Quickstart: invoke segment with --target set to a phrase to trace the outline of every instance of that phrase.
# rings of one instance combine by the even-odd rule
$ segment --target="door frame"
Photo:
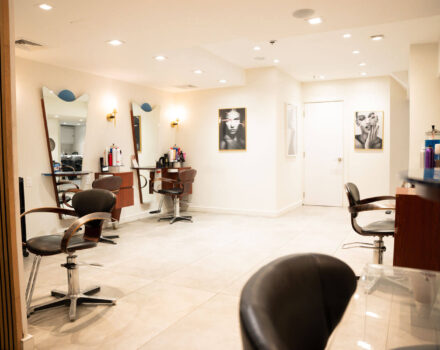
[[[23,310],[23,301],[20,288],[20,274],[22,270],[19,260],[19,255],[21,251],[21,243],[18,236],[18,202],[18,181],[16,155],[15,85],[14,68],[14,51],[12,21],[13,8],[12,0],[0,0],[0,75],[1,79],[0,94],[0,121],[1,127],[0,132],[0,223],[1,227],[0,238],[0,348],[13,350],[20,349],[24,325],[28,325]]]
[[[303,159],[302,166],[302,180],[303,198],[302,202],[303,206],[305,205],[304,201],[305,197],[305,128],[306,108],[306,104],[322,103],[341,102],[342,104],[342,155],[343,159],[342,163],[342,182],[341,186],[343,186],[346,181],[347,176],[346,171],[348,168],[348,159],[345,138],[345,133],[346,129],[344,120],[345,102],[343,99],[332,99],[330,100],[312,100],[303,102],[302,107],[303,105],[303,133],[302,148],[303,152],[302,159]],[[342,194],[342,207],[346,207],[345,206],[344,196]]]

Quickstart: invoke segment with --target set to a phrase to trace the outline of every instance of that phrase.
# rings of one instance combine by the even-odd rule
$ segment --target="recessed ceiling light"
[[[293,12],[293,17],[297,18],[302,19],[310,18],[316,12],[312,9],[300,9]]]
[[[253,50],[256,51],[260,51],[261,49],[261,47],[259,46],[254,46]]]
[[[321,17],[313,17],[315,18],[311,18],[307,20],[309,24],[315,25],[318,24],[322,23],[322,21]]]
[[[167,57],[162,55],[158,55],[153,58],[158,61],[163,61],[167,59]]]
[[[360,74],[361,76],[365,76],[368,74],[365,72],[361,72]]]
[[[346,39],[351,37],[351,34],[349,33],[345,33],[344,35],[343,33],[343,38],[345,38]]]
[[[274,59],[273,62],[274,63],[276,64],[280,62],[280,60],[278,59]]]
[[[123,44],[124,42],[117,39],[115,39],[107,41],[107,43],[113,46],[118,46]]]
[[[219,83],[223,84],[227,83],[227,80],[225,79],[221,79],[220,78]]]
[[[195,74],[200,74],[198,75],[203,74],[203,71],[201,69],[197,69],[192,72]]]
[[[364,62],[362,62],[358,65],[361,66],[366,66],[366,63]]]
[[[358,50],[354,50],[353,49],[352,54],[358,54],[361,52]]]
[[[59,116],[58,115],[54,115],[54,118],[59,118]]]
[[[370,37],[371,39],[371,40],[375,41],[379,41],[383,39],[384,39],[384,35],[380,34],[381,35],[374,35]]]
[[[319,78],[320,79],[322,80],[326,78],[325,77],[324,75],[320,75]]]
[[[51,5],[47,4],[40,4],[39,7],[40,9],[48,11],[52,9],[53,7]]]
[[[80,122],[84,121],[82,120],[84,119],[79,119]]]

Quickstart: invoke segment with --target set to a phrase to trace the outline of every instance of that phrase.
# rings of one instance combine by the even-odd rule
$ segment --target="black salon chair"
[[[283,257],[276,260],[263,267],[251,277],[244,287],[241,294],[239,313],[243,350],[320,350],[324,349],[331,334],[340,321],[349,302],[356,288],[356,278],[350,267],[343,262],[333,257],[320,254],[297,254]]]
[[[185,195],[189,193],[189,189],[193,182],[197,173],[196,169],[186,169],[178,172],[177,175],[177,179],[166,178],[162,178],[154,179],[153,182],[160,181],[163,183],[171,184],[170,188],[164,188],[154,191],[165,196],[171,196],[173,200],[173,215],[171,215],[159,218],[159,221],[164,220],[170,220],[170,225],[177,221],[181,221],[184,220],[192,222],[192,216],[184,216],[180,215],[180,199]],[[149,213],[160,213],[163,202],[163,198],[160,204],[159,209]]]
[[[360,194],[356,185],[352,183],[345,184],[345,189],[349,203],[348,209],[351,216],[351,223],[354,231],[363,236],[369,236],[378,237],[373,243],[357,242],[347,243],[343,245],[343,249],[358,248],[364,248],[373,249],[373,263],[379,264],[383,264],[383,255],[386,250],[383,240],[383,237],[388,236],[394,236],[395,228],[395,223],[394,219],[386,219],[372,222],[364,226],[360,226],[356,220],[360,212],[377,211],[377,210],[386,211],[386,213],[391,214],[395,209],[395,196],[384,196],[372,197],[364,199],[360,199]],[[386,200],[394,202],[393,204],[384,203],[379,203]]]
[[[100,291],[100,287],[93,287],[81,292],[79,286],[79,275],[75,252],[79,250],[88,249],[96,247],[101,235],[103,221],[111,219],[111,212],[115,206],[116,196],[108,190],[93,189],[79,192],[73,196],[72,203],[74,210],[59,208],[46,207],[29,210],[21,215],[39,212],[44,212],[68,215],[80,217],[61,235],[54,234],[30,238],[26,243],[26,248],[35,255],[31,272],[26,290],[27,313],[29,315],[37,311],[65,305],[70,305],[69,317],[72,322],[76,319],[76,308],[78,303],[115,305],[115,299],[90,296]],[[63,253],[67,254],[67,262],[61,266],[67,268],[68,292],[52,291],[52,295],[59,299],[35,306],[30,305],[41,260],[43,256],[49,256]],[[83,225],[85,234],[75,234]]]

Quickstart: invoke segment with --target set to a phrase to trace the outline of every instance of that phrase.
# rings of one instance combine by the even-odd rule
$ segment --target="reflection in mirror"
[[[56,176],[52,176],[58,205],[63,204],[63,194],[68,189],[80,187],[80,179],[77,175],[71,174],[64,176],[57,176],[61,172],[79,172],[83,171],[83,159],[89,95],[83,95],[77,99],[74,98],[73,94],[64,100],[56,95],[53,91],[43,86],[43,104],[45,120],[47,128],[48,145],[50,150],[51,171]],[[71,195],[64,195],[64,200],[70,199]]]
[[[156,106],[153,110],[147,112],[139,105],[135,103],[132,103],[132,119],[133,133],[135,148],[135,154],[139,167],[154,167],[159,154],[158,153],[158,140],[160,116],[160,107]],[[140,192],[140,197],[141,203],[150,203],[153,197],[149,192],[149,186],[147,186],[147,179],[149,179],[149,171],[145,170],[138,170],[138,177]]]

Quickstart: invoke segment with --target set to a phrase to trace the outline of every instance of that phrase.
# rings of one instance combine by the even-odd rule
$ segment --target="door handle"
[[[342,162],[342,157],[338,157],[337,160],[338,162]]]

